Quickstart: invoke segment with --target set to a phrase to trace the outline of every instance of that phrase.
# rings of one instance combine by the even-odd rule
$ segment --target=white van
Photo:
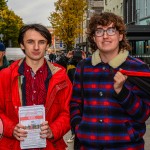
[[[14,61],[25,57],[25,55],[22,50],[21,48],[6,48],[6,54],[7,60],[11,62],[12,61]],[[49,58],[47,52],[46,51],[45,57],[48,61]]]
[[[21,48],[6,48],[6,56],[8,60],[9,61],[11,61],[14,60],[12,61],[17,60],[24,57],[25,55],[22,50]]]

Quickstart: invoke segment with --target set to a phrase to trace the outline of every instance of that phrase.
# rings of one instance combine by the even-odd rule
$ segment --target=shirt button
[[[36,91],[33,91],[33,93],[36,93]]]
[[[104,121],[101,119],[98,121],[101,123]]]
[[[102,70],[106,70],[105,66],[104,68],[103,66]]]
[[[100,91],[99,94],[101,96],[103,96],[103,92]]]

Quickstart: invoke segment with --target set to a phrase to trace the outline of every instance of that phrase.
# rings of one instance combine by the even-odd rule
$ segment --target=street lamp
[[[1,13],[2,13],[3,9],[3,7],[0,11],[0,22],[3,22],[4,21]],[[3,40],[4,35],[1,33],[0,34],[0,41],[4,41]],[[6,4],[8,1],[9,0],[5,0]],[[1,3],[1,2],[0,1],[0,3]]]
[[[4,36],[1,32],[0,37],[0,38],[3,43],[3,38]]]
[[[88,5],[87,8],[88,6],[87,10],[86,14],[87,13],[86,23],[86,27],[88,30],[89,22],[89,21],[91,17],[93,14],[94,12],[95,14],[95,10],[93,9],[92,8],[93,4],[91,0],[87,0]],[[86,38],[86,52],[88,55],[89,51],[89,46],[87,36]]]

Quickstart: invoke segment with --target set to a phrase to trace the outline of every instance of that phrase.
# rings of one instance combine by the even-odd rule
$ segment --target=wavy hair
[[[91,51],[93,52],[97,50],[98,48],[93,38],[95,31],[96,30],[98,25],[107,26],[111,24],[112,23],[113,23],[113,27],[115,27],[118,32],[119,30],[119,34],[123,34],[123,38],[122,41],[119,42],[119,51],[122,50],[131,50],[131,47],[126,37],[126,27],[124,23],[122,18],[121,17],[116,15],[116,14],[109,12],[104,12],[100,14],[94,14],[91,18],[89,24],[89,26],[87,32],[87,36],[89,43],[90,41],[90,46],[92,50]]]

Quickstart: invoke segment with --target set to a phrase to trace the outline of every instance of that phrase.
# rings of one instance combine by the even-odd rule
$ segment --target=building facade
[[[104,9],[104,0],[87,0],[87,9],[83,17],[84,22],[83,20],[81,27],[83,29],[83,33],[80,35],[79,36],[76,40],[76,42],[75,47],[79,48],[83,50],[88,54],[90,51],[90,50],[87,39],[87,33],[86,35],[88,25],[89,23],[90,17],[95,13],[101,13]]]
[[[132,56],[137,57],[141,59],[147,63],[150,64],[150,14],[150,10],[148,6],[150,6],[150,0],[142,0],[144,1],[138,0],[101,0],[103,1],[97,0],[87,0],[88,4],[88,8],[84,16],[84,20],[85,20],[82,24],[83,32],[84,33],[78,37],[80,38],[77,38],[76,46],[80,47],[82,49],[87,52],[90,51],[87,39],[86,33],[89,22],[89,20],[93,13],[100,13],[104,11],[111,12],[112,12],[122,17],[127,27],[127,38],[129,41],[132,47],[132,51],[130,52]]]
[[[125,22],[127,26],[127,37],[129,41],[132,46],[132,50],[133,49],[131,53],[132,56],[137,57],[141,59],[147,63],[150,64],[150,26],[150,9],[148,9],[148,6],[150,6],[150,0],[142,0],[144,1],[138,0],[124,0],[123,2],[124,14],[123,14]]]
[[[108,12],[112,12],[122,17],[123,17],[123,0],[104,0],[104,11]]]

